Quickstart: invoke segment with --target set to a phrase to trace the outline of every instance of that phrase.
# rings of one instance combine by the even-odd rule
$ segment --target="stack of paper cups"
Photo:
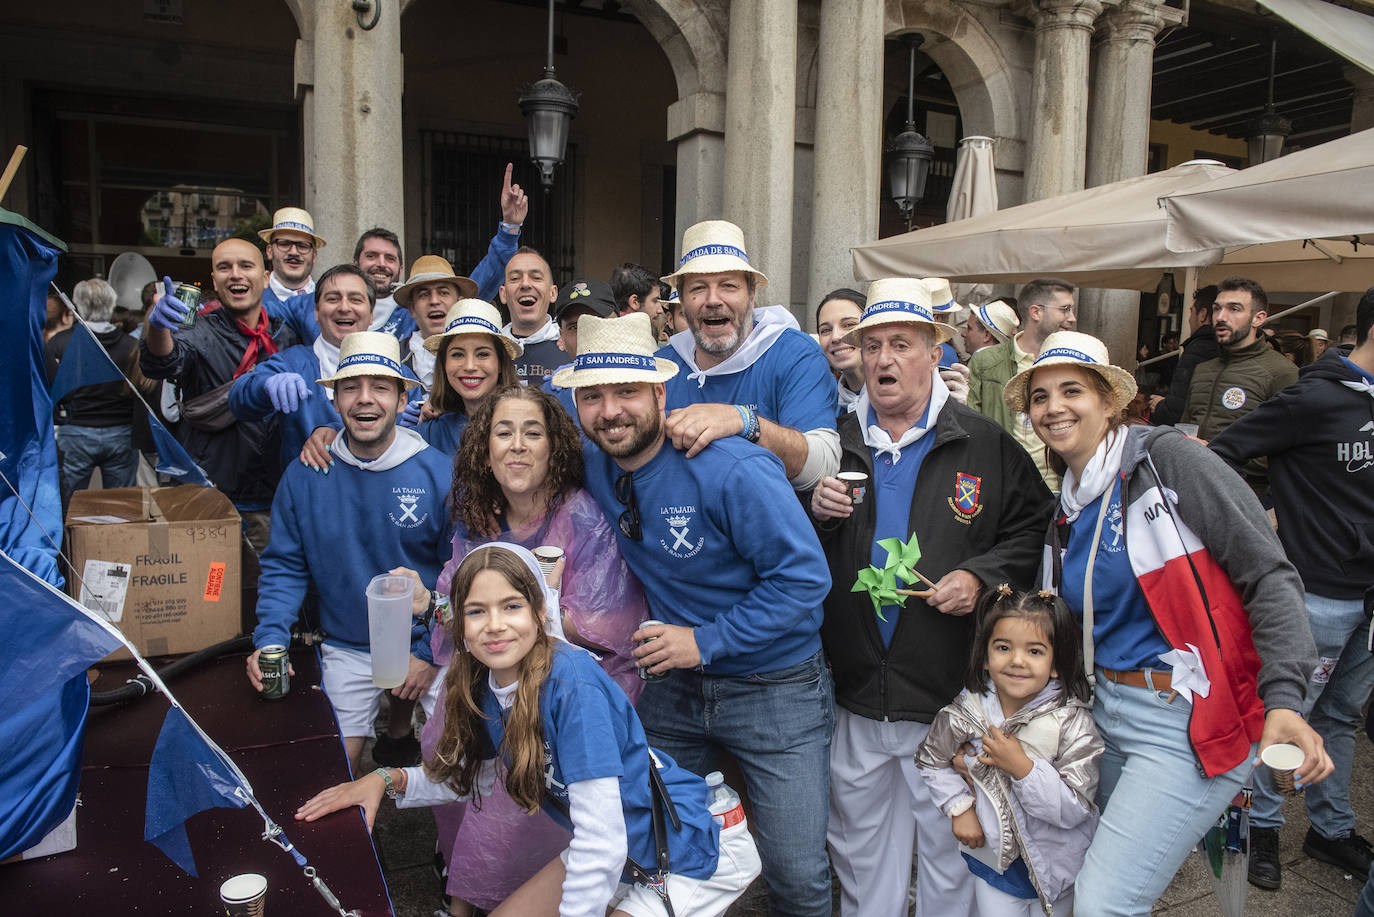
[[[220,895],[227,917],[264,917],[265,895],[267,888],[267,879],[260,874],[248,873],[235,876],[221,884]]]

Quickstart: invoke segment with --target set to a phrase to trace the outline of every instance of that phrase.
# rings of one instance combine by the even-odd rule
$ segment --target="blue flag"
[[[55,542],[60,541],[62,520],[51,404],[43,360],[43,327],[46,316],[46,294],[63,245],[17,215],[0,208],[0,475],[0,550],[50,583],[61,584]]]
[[[89,696],[86,668],[122,645],[120,639],[78,604],[16,563],[8,554],[0,553],[0,646],[6,647],[0,655],[0,747],[7,749],[0,759],[0,861],[31,847],[65,819],[75,805]]]
[[[145,821],[145,840],[154,844],[187,873],[194,877],[198,876],[184,823],[189,817],[203,810],[216,807],[244,807],[249,801],[238,778],[221,757],[222,752],[212,747],[192,725],[181,708],[173,706],[168,711],[150,763]]]
[[[56,405],[71,391],[89,385],[124,380],[124,375],[83,322],[77,322],[72,330],[72,336],[65,349],[50,391],[51,400]]]
[[[161,473],[172,477],[184,484],[192,484],[208,487],[212,485],[205,473],[186,451],[177,439],[166,429],[157,417],[150,413],[149,418],[151,432],[154,439],[159,460],[156,470]]]

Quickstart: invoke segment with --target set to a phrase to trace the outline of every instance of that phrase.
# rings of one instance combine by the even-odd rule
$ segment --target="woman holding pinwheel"
[[[1003,583],[1026,589],[1034,578],[1053,501],[1027,452],[992,420],[952,400],[938,373],[940,346],[955,330],[933,319],[928,291],[917,280],[879,280],[870,286],[862,320],[849,336],[861,351],[866,390],[855,412],[840,418],[841,471],[867,475],[862,501],[853,502],[846,482],[827,476],[812,493],[809,505],[831,565],[832,590],[826,602],[822,637],[834,676],[837,713],[831,756],[831,809],[828,836],[845,912],[904,913],[913,846],[919,834],[917,913],[970,914],[973,887],[946,818],[931,801],[912,759],[933,717],[961,691],[974,630],[971,613],[981,592]]]

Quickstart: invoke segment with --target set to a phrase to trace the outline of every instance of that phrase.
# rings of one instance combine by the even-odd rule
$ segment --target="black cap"
[[[611,287],[604,281],[593,279],[582,279],[573,281],[560,287],[558,296],[552,310],[554,321],[560,321],[569,309],[583,309],[599,317],[606,318],[614,316],[617,311]]]

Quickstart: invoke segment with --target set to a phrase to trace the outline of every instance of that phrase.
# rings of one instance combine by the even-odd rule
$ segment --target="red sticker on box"
[[[205,601],[216,602],[220,600],[226,568],[226,562],[214,562],[210,564],[203,597]]]

